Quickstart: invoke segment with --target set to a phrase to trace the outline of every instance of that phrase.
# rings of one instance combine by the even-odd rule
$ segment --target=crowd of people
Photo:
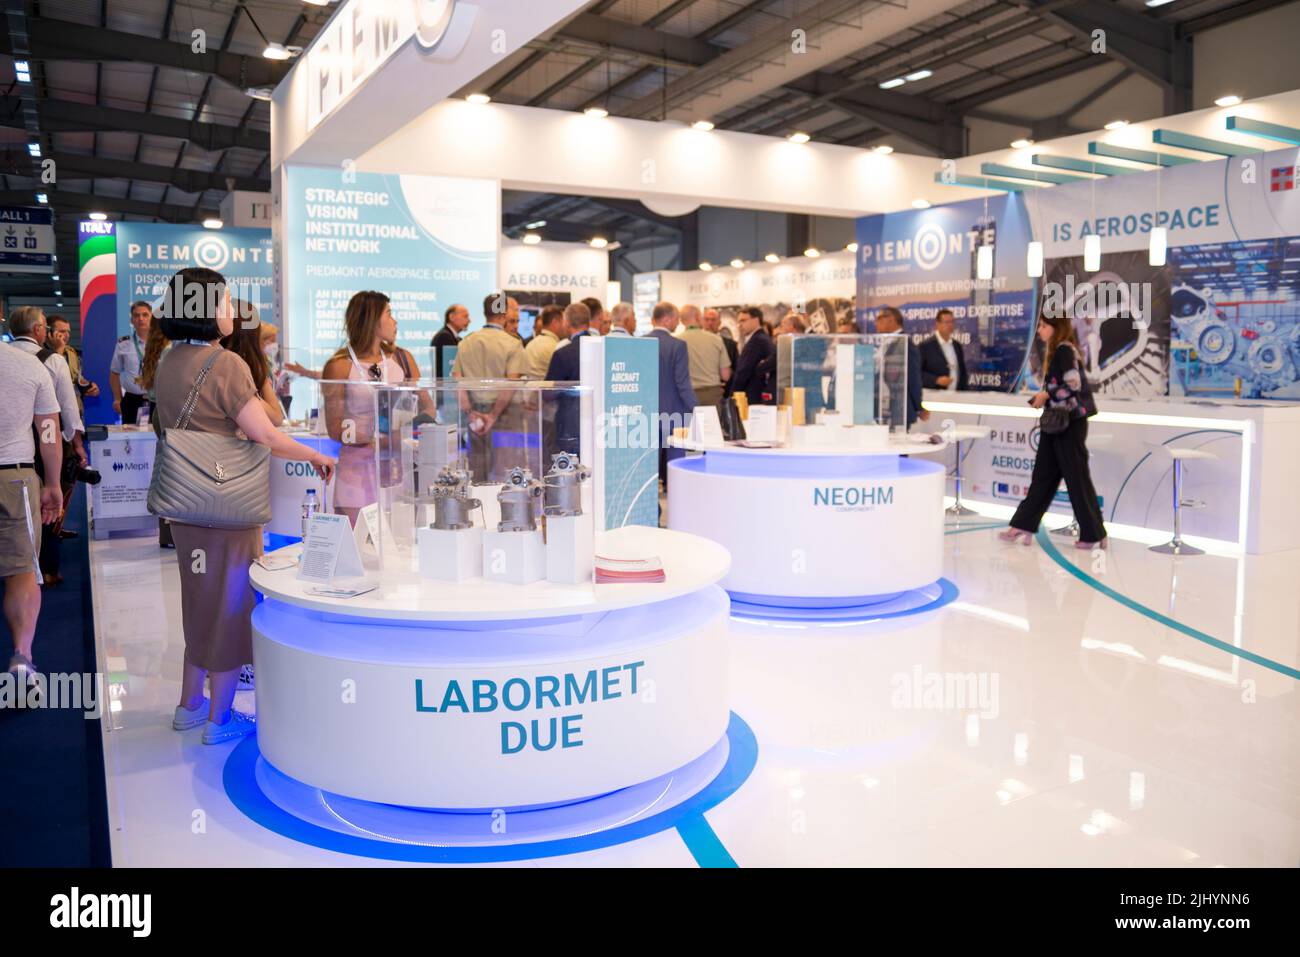
[[[383,460],[376,452],[377,423],[372,386],[420,382],[422,372],[414,355],[397,345],[397,325],[388,296],[374,291],[357,292],[345,308],[345,340],[319,371],[283,361],[274,327],[262,322],[254,305],[233,300],[223,278],[211,269],[191,268],[177,272],[156,312],[146,301],[131,304],[131,333],[117,341],[109,369],[113,406],[126,424],[150,424],[161,441],[175,427],[265,446],[276,457],[309,463],[326,483],[337,474],[333,508],[356,522],[360,509],[376,501]],[[15,644],[9,671],[33,677],[32,646],[42,587],[59,583],[58,545],[67,503],[78,475],[95,482],[86,454],[83,400],[99,390],[84,377],[67,321],[27,305],[8,316],[12,345],[0,348],[0,374],[6,382],[6,402],[0,405],[0,573],[5,589],[4,611]],[[178,731],[203,726],[204,743],[225,741],[251,732],[253,719],[232,709],[236,690],[251,685],[250,564],[262,554],[263,527],[214,528],[186,521],[183,515],[160,516],[162,542],[204,562],[179,561],[185,655],[181,694],[172,724]],[[667,430],[696,409],[742,393],[752,405],[776,403],[776,339],[809,331],[805,315],[790,312],[773,328],[758,306],[739,309],[734,334],[715,309],[661,302],[652,309],[649,336],[658,340],[661,479],[667,482]],[[497,291],[483,300],[483,326],[467,336],[469,309],[454,303],[430,345],[437,378],[581,382],[583,337],[637,335],[633,306],[623,301],[607,310],[595,298],[539,310],[527,341],[519,334],[520,303]],[[1030,489],[1001,538],[1028,543],[1063,479],[1081,529],[1079,547],[1105,547],[1106,536],[1086,460],[1087,418],[1097,412],[1069,320],[1044,316],[1037,327],[1044,352],[1044,385],[1030,403],[1052,412],[1060,427],[1043,428]],[[970,381],[950,310],[939,310],[933,333],[918,344],[907,338],[907,424],[930,417],[921,404],[922,388],[962,390]],[[457,394],[468,423],[470,468],[480,480],[500,479],[490,439],[494,430],[520,429],[522,409],[510,390],[473,388]],[[320,380],[325,427],[340,447],[337,461],[280,430],[292,400],[286,381],[295,374]],[[547,442],[577,450],[577,411],[560,405]],[[875,332],[903,332],[900,310],[885,306],[876,313]],[[858,332],[853,320],[842,320],[837,332]]]

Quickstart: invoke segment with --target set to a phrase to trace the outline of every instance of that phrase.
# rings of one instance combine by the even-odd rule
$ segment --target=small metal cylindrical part
[[[577,516],[582,514],[581,497],[581,487],[583,482],[591,476],[591,470],[580,462],[577,457],[568,452],[561,452],[554,455],[552,467],[545,477],[544,513],[548,516]]]
[[[502,488],[498,494],[501,518],[497,530],[503,532],[520,531],[532,531],[536,529],[536,523],[533,501],[541,494],[542,486],[526,468],[517,467],[511,469]]]

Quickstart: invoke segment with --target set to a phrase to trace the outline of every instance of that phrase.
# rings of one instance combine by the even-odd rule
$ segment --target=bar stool
[[[976,514],[975,510],[964,506],[962,502],[962,443],[987,438],[991,435],[991,427],[976,425],[955,425],[947,434],[950,441],[954,443],[956,458],[954,474],[955,495],[954,504],[944,511],[947,516],[964,516]]]
[[[1204,502],[1183,498],[1183,461],[1194,459],[1218,459],[1213,453],[1199,449],[1183,447],[1161,446],[1162,450],[1171,457],[1173,465],[1172,481],[1173,495],[1173,538],[1165,544],[1150,546],[1149,550],[1154,552],[1179,556],[1205,554],[1203,550],[1187,544],[1181,540],[1181,511],[1182,507],[1197,508],[1204,507]]]
[[[1088,450],[1089,460],[1094,454],[1095,450],[1099,447],[1103,448],[1110,443],[1114,434],[1106,433],[1089,436],[1088,442]],[[1049,530],[1049,534],[1064,537],[1077,538],[1079,534],[1079,525],[1077,519],[1072,517],[1070,523],[1064,526]]]

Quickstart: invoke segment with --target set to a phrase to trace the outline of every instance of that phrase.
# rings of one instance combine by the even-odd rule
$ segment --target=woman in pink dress
[[[375,390],[377,386],[417,381],[419,370],[414,358],[409,352],[396,346],[397,325],[391,311],[389,298],[381,292],[363,291],[352,296],[346,309],[345,322],[347,341],[326,364],[322,374],[325,422],[328,435],[341,443],[334,488],[334,511],[346,515],[354,525],[360,509],[378,501],[378,466],[375,447]]]

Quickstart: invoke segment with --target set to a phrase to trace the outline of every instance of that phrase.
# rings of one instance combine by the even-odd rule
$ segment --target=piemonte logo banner
[[[350,0],[342,6],[317,37],[305,55],[303,65],[309,78],[307,102],[307,128],[313,129],[343,102],[413,37],[421,53],[432,59],[446,60],[455,58],[465,46],[477,11],[476,5],[465,0]]]
[[[902,311],[905,331],[917,339],[932,333],[934,317],[940,308],[951,309],[956,321],[956,337],[962,343],[972,389],[1011,390],[1020,372],[1032,332],[1035,283],[1027,274],[1025,249],[1030,238],[1029,220],[1022,196],[1014,194],[917,210],[865,217],[857,222],[857,304],[859,321],[871,332],[878,309],[889,305]],[[976,269],[980,247],[992,247],[994,260],[993,280],[980,280]]]

